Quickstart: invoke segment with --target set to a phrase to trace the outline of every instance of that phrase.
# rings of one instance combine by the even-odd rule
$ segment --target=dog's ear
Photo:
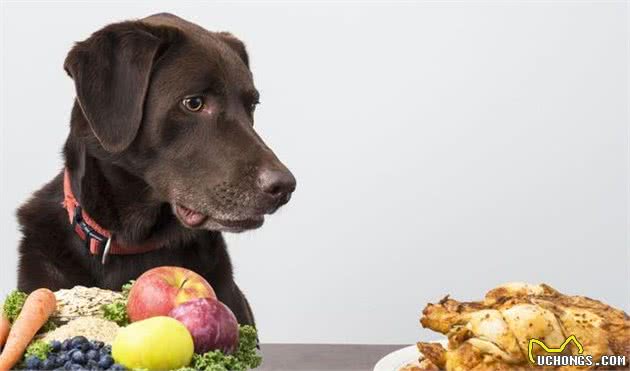
[[[249,58],[244,43],[237,38],[229,32],[217,32],[217,36],[233,50],[236,52],[249,69]]]
[[[93,132],[105,150],[114,153],[120,152],[127,148],[135,138],[142,120],[144,100],[148,89],[153,64],[164,49],[165,44],[173,36],[165,37],[175,31],[150,27],[140,22],[130,21],[110,25],[93,34],[86,40],[75,45],[66,58],[64,65],[66,72],[73,78],[78,102]]]

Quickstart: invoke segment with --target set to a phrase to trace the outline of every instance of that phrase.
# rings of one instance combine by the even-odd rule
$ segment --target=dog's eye
[[[196,97],[191,97],[183,99],[182,103],[186,109],[192,112],[197,112],[202,109],[204,105],[204,101],[203,97],[199,96],[194,96]]]

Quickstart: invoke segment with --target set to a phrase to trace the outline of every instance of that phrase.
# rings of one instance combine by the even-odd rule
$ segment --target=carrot
[[[0,358],[0,371],[5,371],[9,370],[19,362],[28,346],[40,328],[45,324],[56,308],[56,298],[52,291],[45,289],[37,289],[28,296],[20,313],[14,322],[11,328],[4,348]]]
[[[4,314],[4,313],[0,308],[0,349],[1,349],[5,342],[8,336],[10,329],[10,323],[8,319]]]

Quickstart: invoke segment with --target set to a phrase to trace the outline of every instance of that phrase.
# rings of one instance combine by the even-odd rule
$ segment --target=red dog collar
[[[74,195],[71,186],[70,174],[67,168],[64,171],[64,197],[63,206],[68,212],[69,220],[77,234],[85,243],[91,254],[96,255],[100,255],[102,250],[102,263],[105,264],[109,254],[120,255],[126,255],[146,253],[161,248],[154,244],[148,243],[141,245],[132,246],[119,244],[111,232],[103,228],[90,217],[81,207]]]

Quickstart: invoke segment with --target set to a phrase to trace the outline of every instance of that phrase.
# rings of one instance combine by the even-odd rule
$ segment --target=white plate
[[[374,368],[374,371],[398,371],[402,367],[408,364],[418,360],[421,355],[416,345],[410,345],[412,346],[405,347],[390,353],[377,362]],[[444,346],[446,346],[448,340],[436,341]]]

